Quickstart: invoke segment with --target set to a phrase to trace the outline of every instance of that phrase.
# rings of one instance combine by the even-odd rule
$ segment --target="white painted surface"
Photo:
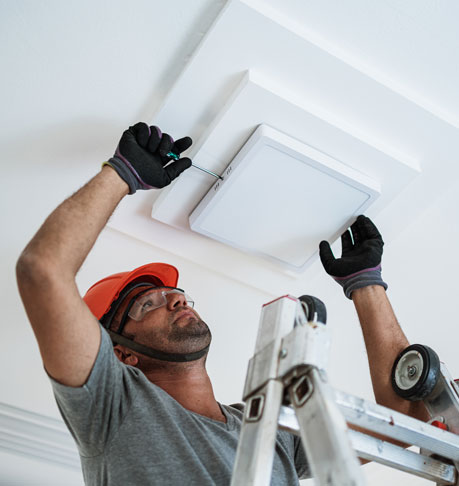
[[[84,486],[84,481],[81,472],[64,467],[60,467],[46,461],[40,461],[29,456],[24,456],[5,451],[0,449],[0,463],[1,467],[0,478],[0,485],[6,486]]]
[[[59,417],[37,347],[14,285],[14,265],[19,253],[52,209],[85,182],[112,153],[123,128],[139,119],[150,120],[223,3],[211,1],[125,2],[13,2],[1,1],[0,46],[3,67],[0,82],[2,171],[0,284],[2,309],[1,400],[52,417]],[[375,109],[375,99],[368,91],[357,92],[342,80],[342,100],[337,105],[318,82],[313,101],[361,131],[382,134],[403,152],[414,154],[423,172],[374,219],[386,241],[382,275],[389,284],[388,294],[409,340],[434,347],[456,377],[459,373],[456,316],[459,229],[456,210],[459,206],[458,161],[459,77],[455,60],[459,45],[456,26],[458,3],[451,1],[368,2],[364,0],[310,2],[266,0],[264,4],[276,9],[276,20],[294,21],[310,40],[379,82],[390,84],[393,92],[410,100],[396,110],[382,99]],[[326,276],[318,263],[311,266],[304,281],[281,280],[269,265],[255,276],[251,257],[237,264],[247,274],[246,285],[229,277],[224,270],[233,257],[232,251],[216,252],[180,231],[150,219],[150,211],[157,194],[146,192],[124,200],[113,220],[120,231],[128,232],[125,215],[137,224],[134,236],[106,229],[77,277],[82,293],[97,279],[115,271],[131,268],[149,261],[164,260],[179,266],[182,286],[196,299],[197,307],[212,327],[213,343],[208,366],[218,399],[226,403],[240,400],[247,360],[253,351],[260,305],[281,292],[317,294],[326,304],[333,336],[330,379],[336,387],[364,397],[373,398],[362,339],[353,305],[343,296],[341,288]],[[3,452],[0,456],[0,483],[13,484],[83,484],[72,473]],[[428,484],[421,480],[371,464],[364,467],[371,486]],[[169,129],[181,137],[180,116],[192,109],[186,102]],[[426,114],[406,123],[406,107],[414,104]],[[207,266],[195,264],[188,255],[200,251],[208,258]],[[273,54],[276,60],[288,55],[280,42]],[[221,93],[229,96],[238,78]],[[292,87],[300,86],[303,81],[291,78]],[[203,83],[209,73],[199,73]]]
[[[457,126],[459,118],[459,95],[455,87],[459,72],[457,63],[452,62],[459,47],[459,39],[454,30],[459,13],[459,4],[453,0],[438,1],[434,0],[408,0],[401,2],[397,0],[385,0],[381,2],[369,2],[365,0],[352,0],[345,2],[326,0],[319,2],[309,2],[306,9],[303,0],[265,0],[261,2],[253,0],[249,3],[264,5],[271,8],[271,15],[278,21],[292,23],[310,39],[347,63],[356,66],[371,77],[391,84],[397,92],[427,108]]]

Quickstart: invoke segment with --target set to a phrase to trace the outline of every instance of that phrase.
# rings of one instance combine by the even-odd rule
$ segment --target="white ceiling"
[[[0,1],[0,47],[3,73],[0,80],[2,176],[1,207],[1,287],[4,312],[2,330],[7,347],[0,360],[1,401],[57,417],[35,345],[14,285],[14,264],[21,250],[52,209],[85,182],[112,153],[123,129],[138,120],[153,121],[167,105],[171,88],[179,82],[188,61],[226,2],[209,0],[123,1]],[[384,268],[392,299],[407,333],[417,342],[423,341],[441,349],[446,361],[459,371],[459,358],[443,337],[455,336],[448,323],[454,312],[454,276],[459,270],[453,244],[459,237],[456,220],[459,142],[459,80],[457,23],[459,4],[453,0],[371,0],[320,0],[268,0],[245,2],[254,10],[262,9],[267,18],[289,27],[315,48],[375,89],[356,90],[350,78],[324,78],[317,69],[307,75],[315,90],[308,102],[337,126],[415,158],[422,173],[374,216],[386,240]],[[235,256],[236,250],[202,243],[201,237],[151,219],[151,209],[157,195],[147,191],[124,201],[110,223],[112,228],[129,236],[126,240],[107,232],[78,277],[82,290],[117,264],[136,266],[136,251],[118,256],[110,245],[123,240],[128,248],[139,248],[138,257],[163,255],[182,264],[182,278],[193,288],[196,275],[206,278],[200,300],[219,299],[211,285],[215,280],[259,305],[266,295],[312,292],[326,300],[331,321],[343,323],[333,330],[338,342],[351,342],[350,346],[333,348],[331,375],[341,386],[371,395],[360,335],[352,311],[339,290],[328,281],[317,263],[300,280],[280,275],[274,266],[261,264],[248,255]],[[226,399],[229,378],[226,350],[228,339],[234,339],[220,310],[207,303],[206,312],[224,323],[213,332],[218,352],[209,360],[218,394]],[[191,102],[182,108],[183,118],[174,113],[169,130],[186,126],[197,141],[218,110],[214,93],[209,91],[209,102],[198,115]],[[253,325],[240,347],[244,363],[234,366],[238,384],[230,391],[237,399],[257,325]],[[372,484],[408,484],[404,476],[390,476],[378,469],[369,475]],[[305,80],[288,72],[288,93],[301,93]],[[241,80],[240,73],[251,65],[242,67],[223,88],[223,96],[228,96]],[[18,484],[40,484],[26,475],[22,481],[19,469],[34,468],[18,459]],[[238,310],[251,318],[259,313],[247,306]],[[283,88],[285,72],[270,81]],[[354,370],[350,377],[341,370],[343,361]],[[9,461],[7,453],[0,455],[0,471]],[[440,304],[433,312],[423,303],[431,300]],[[238,44],[238,24],[228,42]],[[194,83],[214,79],[206,71]],[[58,469],[49,471],[55,477],[69,477]],[[266,40],[254,30],[253,39],[262,44]],[[289,57],[280,44],[275,55]],[[419,479],[409,484],[425,484]]]
[[[196,142],[189,154],[201,165],[220,174],[260,123],[266,123],[308,144],[377,180],[382,186],[382,196],[366,213],[374,218],[384,213],[391,222],[391,231],[385,237],[393,238],[405,223],[398,224],[398,214],[412,220],[424,210],[429,200],[425,194],[435,195],[445,188],[445,179],[438,171],[438,162],[450,174],[448,184],[456,178],[454,154],[459,154],[459,125],[453,115],[421,91],[414,91],[387,73],[380,73],[365,59],[345,51],[334,40],[324,40],[309,29],[308,6],[290,11],[287,4],[234,0],[227,4],[150,120],[168,131],[176,130],[177,135],[190,134]],[[150,194],[124,200],[109,226],[144,241],[165,241],[169,250],[187,257],[202,266],[220,271],[235,279],[276,294],[289,284],[301,289],[316,271],[313,267],[306,273],[292,277],[268,262],[256,258],[189,231],[188,216],[213,184],[215,179],[191,169],[178,180],[160,193],[157,200]],[[393,8],[385,5],[368,13],[365,22],[375,22],[376,17],[392,22]],[[149,213],[146,208],[153,203],[153,217],[175,227],[169,228],[147,220]],[[401,31],[399,38],[385,39],[394,48],[405,40]],[[232,35],[237,24],[237,36]]]
[[[280,2],[267,1],[274,9],[281,10],[281,5],[287,4],[286,16],[294,19],[321,43],[329,45],[332,52],[343,54],[349,61],[366,66],[366,70],[376,78],[385,79],[397,85],[399,90],[411,98],[419,98],[448,119],[457,122],[459,110],[459,95],[454,87],[459,75],[459,67],[456,54],[459,42],[454,26],[459,13],[459,4],[450,0],[441,1],[431,0],[408,0],[401,2],[396,0],[368,1],[360,0],[348,2],[327,1],[306,3],[299,0]]]

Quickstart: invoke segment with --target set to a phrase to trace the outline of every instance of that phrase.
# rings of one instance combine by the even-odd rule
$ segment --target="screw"
[[[281,349],[281,350],[279,354],[280,359],[282,359],[286,357],[288,353],[286,349],[285,348]]]
[[[411,378],[415,376],[417,372],[417,370],[416,366],[412,365],[414,366],[408,366],[407,370],[408,374],[409,377]]]

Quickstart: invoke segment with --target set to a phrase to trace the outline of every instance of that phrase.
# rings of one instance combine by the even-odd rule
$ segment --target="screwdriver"
[[[193,163],[192,162],[192,166],[204,172],[209,174],[218,179],[223,180],[223,178],[219,175],[218,175],[213,172],[209,171],[209,170],[196,165]],[[173,152],[168,152],[166,155],[169,157],[173,158],[175,160],[179,160],[180,157],[176,154]]]

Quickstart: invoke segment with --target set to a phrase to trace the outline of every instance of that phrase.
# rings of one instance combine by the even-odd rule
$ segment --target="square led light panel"
[[[302,272],[318,254],[319,242],[324,239],[332,243],[353,221],[357,215],[363,213],[379,195],[379,184],[365,175],[313,148],[266,125],[260,124],[223,173],[223,179],[216,182],[190,215],[189,219],[192,230],[237,248],[269,259],[289,269]]]

